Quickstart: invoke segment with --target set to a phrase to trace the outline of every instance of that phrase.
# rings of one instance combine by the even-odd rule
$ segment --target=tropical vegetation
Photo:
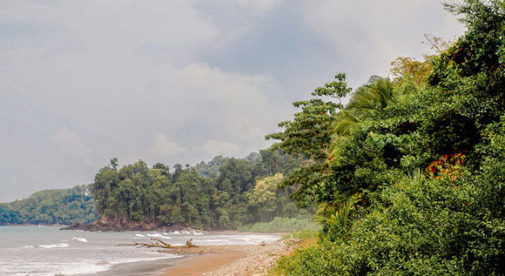
[[[297,169],[283,181],[288,186],[301,181],[294,196],[302,203],[313,202],[319,206],[317,219],[322,225],[317,243],[299,250],[290,256],[282,258],[272,274],[291,275],[503,275],[505,271],[505,116],[505,1],[464,0],[454,4],[446,4],[447,9],[457,15],[467,28],[466,33],[453,43],[420,61],[409,58],[399,58],[393,62],[393,79],[372,77],[368,83],[350,93],[350,102],[344,106],[335,105],[335,109],[318,109],[320,121],[304,110],[317,108],[318,101],[309,100],[300,113],[295,114],[293,121],[281,123],[282,132],[269,136],[278,139],[277,147],[287,152],[295,151],[304,145],[308,165]],[[308,127],[326,139],[321,144],[311,147],[315,141],[312,136],[295,135],[308,132],[303,127]],[[344,82],[337,87],[347,87]]]
[[[283,181],[284,175],[303,162],[302,158],[285,154],[279,150],[262,150],[243,159],[227,158],[218,156],[208,163],[202,162],[193,167],[176,164],[173,171],[168,165],[157,163],[150,168],[143,160],[118,169],[116,159],[111,160],[111,164],[104,167],[96,174],[94,183],[89,186],[95,199],[96,209],[100,217],[100,221],[118,228],[127,228],[133,224],[151,224],[157,227],[165,226],[170,227],[180,226],[207,229],[232,229],[258,222],[270,222],[277,217],[287,219],[296,217],[299,213],[294,200],[289,197],[292,188],[278,190],[278,185]],[[311,216],[310,212],[305,211],[306,216]]]

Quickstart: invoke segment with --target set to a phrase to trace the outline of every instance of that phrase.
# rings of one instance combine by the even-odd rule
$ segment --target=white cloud
[[[259,13],[263,13],[271,10],[277,7],[284,2],[286,1],[284,0],[237,0],[237,3],[241,6],[252,10],[255,12]]]
[[[452,15],[442,9],[442,1],[424,0],[393,0],[373,1],[365,0],[345,1],[320,0],[307,2],[307,12],[305,16],[306,22],[314,31],[333,43],[342,54],[339,63],[342,67],[338,70],[350,73],[364,82],[370,74],[387,75],[390,62],[399,56],[420,56],[424,53],[421,43],[424,39],[423,35],[427,33],[442,37],[446,39],[452,39],[463,32],[463,28]]]
[[[77,133],[67,128],[63,128],[58,130],[53,137],[53,141],[58,147],[58,148],[66,153],[74,154],[83,156],[91,153],[91,147],[85,144]]]
[[[183,147],[179,145],[175,142],[173,141],[169,141],[166,136],[159,134],[155,137],[153,144],[153,149],[155,153],[158,153],[162,155],[176,156],[187,151],[188,149],[187,147]]]
[[[264,93],[279,91],[273,80],[263,76],[247,76],[229,72],[224,72],[218,69],[201,64],[195,64],[183,68],[183,74],[187,81],[187,90],[196,92],[192,95],[189,95],[185,100],[188,106],[190,105],[202,112],[202,120],[210,124],[219,125],[224,131],[225,136],[230,136],[235,140],[242,142],[247,142],[260,139],[265,135],[260,131],[266,131],[265,127],[271,123],[269,117],[278,112],[282,112],[274,104],[269,102]]]
[[[219,155],[230,156],[234,156],[238,153],[240,152],[240,147],[231,142],[215,140],[209,140],[202,146],[203,150],[212,155],[213,156]]]
[[[220,31],[214,24],[210,18],[193,7],[194,1],[174,1],[148,0],[140,2],[132,1],[125,2],[92,0],[86,1],[46,1],[42,2],[32,1],[7,0],[2,2],[6,9],[0,9],[0,16],[11,30],[17,34],[14,38],[15,42],[20,44],[21,48],[44,48],[54,55],[88,53],[93,54],[97,51],[113,53],[117,52],[122,53],[135,51],[142,52],[146,55],[155,55],[160,52],[164,52],[163,59],[182,62],[188,59],[190,55],[216,38],[220,35]],[[104,55],[103,60],[107,61],[108,57]],[[16,28],[21,29],[17,33]],[[9,51],[13,49],[3,49]]]

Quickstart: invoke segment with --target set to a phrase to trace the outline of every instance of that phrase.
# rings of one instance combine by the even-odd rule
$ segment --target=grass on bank
[[[240,226],[237,231],[248,232],[265,232],[263,233],[271,232],[269,233],[278,232],[284,232],[311,231],[315,232],[319,230],[319,226],[314,222],[313,216],[299,216],[294,218],[280,217],[275,217],[272,221],[268,222],[263,222]]]

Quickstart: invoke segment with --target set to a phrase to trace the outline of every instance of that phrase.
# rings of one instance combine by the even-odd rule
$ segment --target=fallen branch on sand
[[[184,246],[174,246],[158,238],[151,238],[151,240],[155,241],[155,243],[151,243],[137,242],[133,244],[120,244],[117,246],[136,246],[152,248],[154,247],[159,248],[169,249],[172,248],[183,248],[198,247],[192,243],[192,239],[188,240]]]

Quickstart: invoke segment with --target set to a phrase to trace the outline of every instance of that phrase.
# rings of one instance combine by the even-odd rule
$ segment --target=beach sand
[[[190,258],[183,260],[180,262],[175,262],[172,267],[164,271],[162,275],[188,275],[186,276],[202,275],[203,273],[219,269],[221,267],[245,256],[244,252],[236,251],[232,251],[228,252],[224,252],[204,255],[194,256]]]
[[[167,269],[160,274],[155,275],[160,276],[185,275],[205,275],[209,276],[224,275],[263,275],[276,263],[277,259],[286,254],[296,247],[298,240],[280,241],[258,245],[222,246],[203,246],[192,248],[180,248],[166,251],[166,252],[184,255],[189,255],[190,257],[173,262],[171,267]]]

